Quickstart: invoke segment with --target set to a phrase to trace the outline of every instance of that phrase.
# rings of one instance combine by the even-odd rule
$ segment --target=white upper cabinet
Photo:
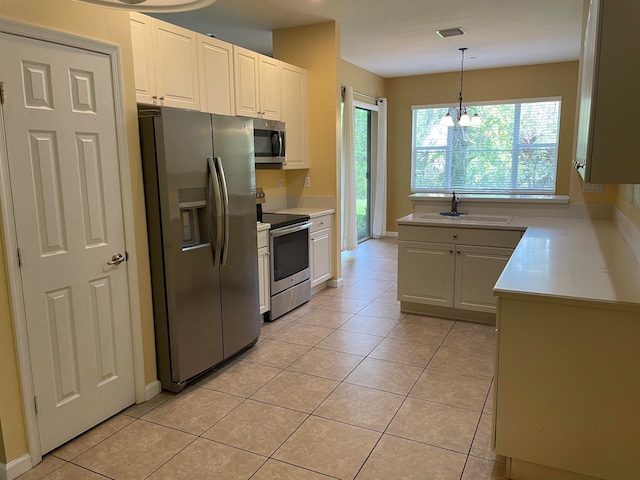
[[[235,115],[235,111],[233,59],[233,45],[223,41],[200,34],[198,34],[198,43],[201,109],[206,112],[231,116]]]
[[[640,137],[636,132],[634,113],[640,111],[640,97],[633,94],[640,72],[640,64],[637,60],[640,55],[640,30],[637,23],[640,18],[640,3],[636,0],[591,0],[581,64],[581,87],[578,132],[576,139],[576,166],[587,182],[617,184],[640,184],[639,154],[640,150]]]
[[[130,13],[130,21],[132,44],[134,67],[134,77],[136,93],[136,99],[138,103],[154,103],[154,96],[156,95],[153,52],[152,43],[152,36],[151,17],[134,12]]]
[[[257,118],[259,110],[259,54],[250,50],[234,45],[233,49],[234,54],[235,94],[235,105],[236,115]]]
[[[281,62],[280,84],[281,120],[285,122],[286,130],[286,164],[282,167],[286,169],[304,169],[309,168],[307,104],[307,73],[305,69],[296,66]]]
[[[237,115],[274,120],[280,120],[280,61],[234,45],[235,101]]]
[[[138,102],[198,110],[200,109],[198,66],[197,33],[132,11],[130,15],[137,98]]]
[[[264,55],[259,55],[259,101],[260,107],[259,114],[260,118],[275,120],[281,120],[280,79],[280,61]]]

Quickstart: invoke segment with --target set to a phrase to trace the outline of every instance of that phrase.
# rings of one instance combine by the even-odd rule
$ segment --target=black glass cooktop
[[[309,215],[294,214],[276,213],[268,213],[264,212],[259,220],[264,223],[268,223],[271,225],[270,229],[274,229],[305,222],[311,219]]]

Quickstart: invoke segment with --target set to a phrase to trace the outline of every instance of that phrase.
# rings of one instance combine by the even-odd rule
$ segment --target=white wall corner
[[[146,385],[145,390],[145,401],[148,401],[160,393],[162,389],[161,388],[161,384],[159,380],[154,380],[154,381]]]
[[[31,457],[29,454],[25,454],[20,457],[12,461],[7,464],[0,463],[0,480],[14,480],[19,476],[23,474],[32,468]]]
[[[637,260],[640,261],[640,230],[616,207],[614,207],[612,219],[617,229],[628,244]]]

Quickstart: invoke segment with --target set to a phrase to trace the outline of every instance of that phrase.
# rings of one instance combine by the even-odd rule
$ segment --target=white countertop
[[[276,210],[271,213],[280,213],[295,214],[308,215],[312,218],[316,218],[320,216],[336,213],[334,209],[320,208],[310,208],[299,207],[295,208],[289,208]]]
[[[258,232],[262,231],[267,230],[270,228],[270,224],[268,223],[257,222],[257,230]]]
[[[452,222],[425,221],[409,215],[398,220],[398,224],[403,225],[448,226],[446,227],[520,230],[527,229],[494,287],[494,294],[505,297],[552,297],[560,301],[595,302],[603,307],[640,311],[640,264],[612,221],[574,218],[552,218],[516,216],[507,225],[457,225]]]

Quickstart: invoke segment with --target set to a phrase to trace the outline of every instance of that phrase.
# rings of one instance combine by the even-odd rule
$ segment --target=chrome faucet
[[[462,203],[460,198],[456,196],[455,191],[452,194],[451,207],[451,211],[450,213],[454,214],[458,214],[458,204]]]

